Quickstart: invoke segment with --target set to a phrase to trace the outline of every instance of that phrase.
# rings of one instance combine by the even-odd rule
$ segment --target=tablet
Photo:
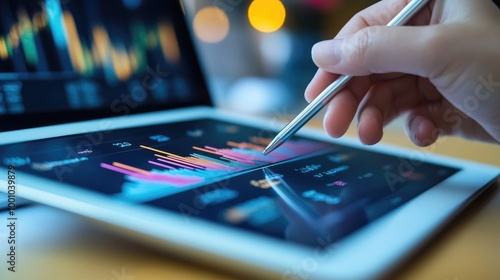
[[[496,179],[499,174],[498,168],[429,154],[422,150],[409,150],[381,145],[366,147],[351,139],[333,140],[320,131],[305,129],[265,157],[261,152],[282,125],[274,120],[243,116],[206,107],[195,107],[174,110],[7,132],[0,135],[1,190],[9,195],[10,211],[15,211],[15,198],[23,198],[69,211],[113,227],[116,231],[165,251],[247,275],[283,279],[362,279],[383,277],[408,257]]]

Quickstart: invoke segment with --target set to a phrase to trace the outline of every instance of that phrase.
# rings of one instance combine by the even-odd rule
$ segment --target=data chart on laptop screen
[[[209,100],[184,20],[184,16],[178,1],[128,0],[47,0],[39,1],[17,0],[0,0],[0,118],[20,118],[24,115],[39,116],[48,121],[51,113],[72,112],[63,119],[111,116],[119,116],[158,108],[162,109],[192,105],[207,105]],[[30,118],[30,123],[36,123],[41,118]],[[10,125],[4,122],[1,130],[8,130],[4,125]],[[62,115],[53,115],[60,120]]]

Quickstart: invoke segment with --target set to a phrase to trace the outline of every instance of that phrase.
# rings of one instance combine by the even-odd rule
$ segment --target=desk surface
[[[17,210],[18,222],[17,242],[18,246],[17,258],[17,273],[8,273],[5,261],[6,240],[5,227],[3,223],[0,232],[0,247],[1,256],[0,279],[61,279],[84,280],[199,279],[241,279],[241,277],[232,275],[157,252],[116,235],[96,225],[71,214],[43,206],[36,205]],[[414,256],[393,275],[393,279],[426,279],[449,280],[476,279],[500,279],[500,193],[498,186],[489,189],[476,200],[443,231]],[[500,146],[471,142],[453,138],[446,138],[430,148],[423,149],[425,152],[442,154],[500,166]],[[383,142],[402,146],[413,147],[397,123],[386,130]],[[6,213],[0,213],[0,219],[6,222]],[[355,129],[351,128],[348,134],[355,135]]]

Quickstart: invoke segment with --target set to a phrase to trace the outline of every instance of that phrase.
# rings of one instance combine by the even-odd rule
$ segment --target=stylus
[[[327,104],[332,100],[332,98],[344,88],[352,78],[352,76],[342,75],[321,92],[312,102],[284,127],[268,145],[263,152],[266,155],[281,145],[297,132],[301,128],[313,117]],[[386,26],[400,26],[405,24],[430,1],[428,0],[413,0],[405,6],[405,8],[392,19]]]

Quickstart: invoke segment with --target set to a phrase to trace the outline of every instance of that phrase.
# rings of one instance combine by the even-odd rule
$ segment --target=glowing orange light
[[[193,25],[194,31],[196,35],[201,41],[209,43],[216,43],[222,41],[228,35],[230,27],[229,19],[228,18],[224,11],[217,7],[213,6],[209,6],[202,9],[197,12],[194,18]]]
[[[248,17],[250,22],[253,27],[259,31],[263,32],[268,33],[276,31],[282,27],[284,23],[286,16],[286,11],[284,6],[281,1],[277,0],[256,0],[251,3],[248,12]]]

